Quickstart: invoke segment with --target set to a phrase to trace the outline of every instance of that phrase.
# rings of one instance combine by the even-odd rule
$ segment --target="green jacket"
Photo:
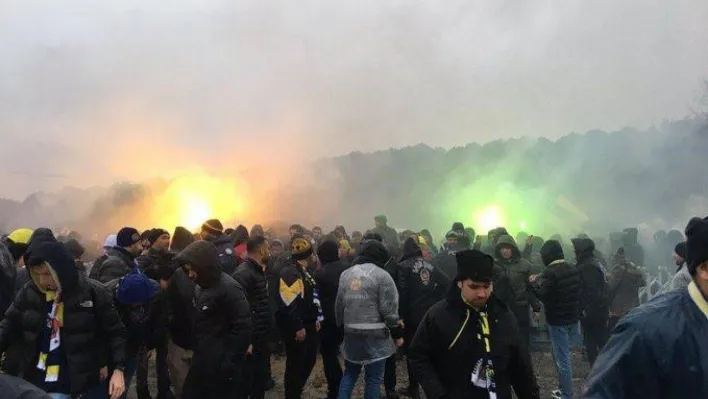
[[[540,311],[540,303],[536,297],[529,288],[528,284],[528,280],[531,275],[538,274],[542,271],[530,262],[522,258],[519,250],[514,240],[511,236],[505,235],[500,237],[495,246],[494,256],[495,260],[495,292],[498,292],[498,296],[510,307],[516,307],[530,305],[534,308],[534,311]],[[501,247],[508,244],[512,249],[512,257],[509,259],[503,259],[501,255]]]

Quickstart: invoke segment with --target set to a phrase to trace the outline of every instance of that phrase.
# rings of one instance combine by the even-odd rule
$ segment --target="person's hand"
[[[394,341],[396,346],[399,348],[402,348],[404,344],[404,340],[403,338],[399,338]]]
[[[321,329],[321,323],[318,319],[316,322],[316,330],[318,333]]]
[[[533,235],[529,235],[527,239],[526,240],[526,245],[530,245],[529,246],[533,244],[534,235],[533,237]]]
[[[403,321],[402,319],[398,321],[398,326],[404,329],[405,329],[405,325],[404,320]]]
[[[107,379],[108,375],[108,369],[106,365],[99,370],[99,375],[100,381],[104,381]]]
[[[119,399],[125,392],[125,382],[123,372],[119,370],[115,370],[113,373],[109,383],[109,388],[108,393],[111,399]]]
[[[533,320],[535,324],[539,324],[540,322],[540,313],[538,312],[533,312]]]
[[[535,283],[537,281],[538,277],[538,275],[530,275],[528,281],[531,283]]]
[[[306,330],[303,328],[296,332],[295,338],[296,342],[302,342],[305,340],[306,336]]]
[[[250,344],[247,350],[246,353],[247,356],[251,356],[253,352],[253,348],[252,343],[251,346]]]

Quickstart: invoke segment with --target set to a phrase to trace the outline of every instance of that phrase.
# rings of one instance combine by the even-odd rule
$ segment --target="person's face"
[[[48,291],[55,291],[58,289],[58,285],[51,273],[49,267],[46,263],[37,266],[33,266],[31,271],[35,277],[35,281],[38,286],[43,290]]]
[[[675,253],[673,253],[673,259],[675,263],[677,266],[681,266],[685,261],[686,260],[679,255]]]
[[[478,309],[484,308],[493,290],[493,284],[490,282],[477,282],[470,279],[458,282],[457,284],[461,291],[461,295],[466,302]]]
[[[196,281],[198,276],[196,271],[194,269],[190,264],[186,264],[182,266],[183,270],[190,280],[197,282]]]
[[[377,228],[381,228],[384,227],[384,223],[380,222],[382,221],[376,220],[375,221],[375,225]]]
[[[457,244],[457,238],[455,237],[448,237],[446,240],[448,246],[453,246]]]
[[[315,239],[319,239],[321,238],[323,234],[321,229],[317,228],[315,229],[313,229],[312,234],[313,232],[313,236]]]
[[[284,250],[282,246],[278,245],[272,245],[270,248],[270,253],[272,258],[273,256],[277,257],[283,254]]]
[[[162,234],[155,242],[152,246],[152,248],[157,249],[162,249],[166,250],[169,248],[170,244],[170,235],[168,234]]]
[[[136,256],[141,254],[143,250],[143,243],[144,242],[140,241],[127,248],[128,252]]]
[[[352,242],[355,244],[360,244],[362,240],[362,236],[360,235],[356,235],[352,236]]]
[[[169,282],[168,280],[160,279],[159,283],[162,291],[167,290],[169,286]]]
[[[512,248],[508,246],[504,246],[500,249],[500,253],[503,259],[511,259],[513,253],[512,252]]]

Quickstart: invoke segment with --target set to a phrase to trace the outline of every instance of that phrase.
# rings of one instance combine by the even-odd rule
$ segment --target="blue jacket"
[[[607,344],[597,359],[583,389],[582,398],[605,399],[640,398],[644,399],[689,398],[708,398],[708,312],[708,303],[692,281],[687,288],[660,295],[651,301],[633,310],[620,320]]]

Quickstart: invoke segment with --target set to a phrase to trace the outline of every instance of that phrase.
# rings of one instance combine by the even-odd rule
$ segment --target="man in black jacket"
[[[594,242],[588,238],[577,238],[572,240],[576,255],[577,265],[581,278],[580,314],[584,345],[590,365],[593,365],[598,354],[606,344],[609,337],[608,322],[609,318],[608,287],[604,266],[595,255],[596,251]]]
[[[494,263],[491,257],[475,250],[467,250],[456,253],[458,268],[457,275],[446,299],[433,306],[425,316],[408,350],[409,362],[428,399],[486,399],[493,397],[500,399],[512,399],[512,388],[519,399],[539,399],[540,395],[528,350],[524,344],[513,314],[504,303],[492,295],[492,284]]]
[[[263,399],[266,386],[269,380],[267,365],[269,358],[269,351],[267,343],[271,328],[271,315],[269,303],[268,288],[265,272],[270,255],[267,241],[261,236],[255,236],[247,241],[247,258],[244,263],[238,266],[233,277],[243,288],[251,310],[251,316],[253,331],[250,344],[248,348],[246,364],[244,370],[244,377],[248,387],[244,396],[253,399]]]
[[[166,292],[169,309],[168,321],[170,340],[168,346],[168,366],[171,383],[176,396],[181,398],[185,381],[189,372],[196,346],[196,340],[194,329],[195,310],[193,302],[196,283],[188,278],[182,268],[178,268],[171,278]]]
[[[122,277],[126,275],[137,267],[135,260],[141,253],[143,249],[140,233],[134,228],[130,227],[124,227],[117,235],[117,246],[107,251],[108,258],[101,264],[92,268],[89,277],[105,284],[110,281]]]
[[[194,334],[196,339],[196,347],[182,395],[183,399],[212,399],[227,398],[243,394],[238,390],[244,386],[241,380],[246,353],[251,340],[251,312],[242,286],[219,268],[219,255],[214,245],[206,241],[195,241],[177,255],[176,259],[189,279],[197,283],[194,302],[195,306]]]
[[[285,393],[285,399],[300,399],[302,392],[316,362],[318,341],[317,333],[320,328],[320,323],[323,318],[316,291],[316,283],[308,270],[316,261],[311,242],[303,236],[295,234],[291,242],[291,261],[284,266],[280,273],[278,309],[276,315],[277,324],[286,348],[286,368],[284,377]]]
[[[581,280],[579,269],[565,261],[562,247],[559,241],[549,240],[542,247],[540,252],[543,263],[546,268],[541,276],[535,275],[529,277],[530,286],[543,303],[553,351],[554,361],[559,379],[559,390],[553,392],[553,398],[571,399],[573,395],[572,386],[572,371],[570,357],[570,348],[572,339],[579,343],[579,315]]]
[[[190,279],[196,282],[194,331],[196,340],[196,347],[193,360],[183,391],[183,399],[213,399],[228,398],[241,395],[243,386],[241,379],[247,350],[251,340],[252,325],[250,309],[243,288],[232,278],[221,271],[216,247],[208,241],[196,241],[177,255],[176,259]]]
[[[321,266],[314,276],[319,289],[320,299],[324,317],[320,332],[320,351],[322,358],[324,371],[328,387],[328,394],[327,399],[337,399],[340,381],[343,373],[338,356],[343,337],[341,331],[336,324],[334,308],[339,285],[340,275],[350,266],[345,262],[340,260],[337,243],[331,239],[320,243],[317,252]]]
[[[120,397],[125,391],[123,372],[126,360],[125,329],[106,289],[97,282],[85,279],[78,272],[71,256],[63,245],[55,241],[47,241],[34,246],[27,262],[32,283],[26,284],[18,294],[0,325],[0,354],[5,354],[2,369],[10,374],[21,376],[46,391],[72,397],[102,395],[108,394],[112,399]],[[105,353],[113,371],[107,388],[101,384],[99,377],[100,359],[105,359]]]
[[[400,298],[399,314],[405,325],[404,342],[410,343],[420,323],[429,309],[436,303],[444,298],[450,283],[448,279],[440,270],[424,260],[421,248],[413,237],[408,237],[404,243],[403,248],[403,256],[399,262],[398,282],[397,286]],[[407,396],[416,399],[420,397],[417,378],[408,365],[409,385],[407,389]]]
[[[201,228],[201,236],[203,240],[210,242],[217,248],[218,258],[219,264],[223,272],[230,276],[234,273],[238,264],[234,250],[234,242],[231,236],[225,235],[222,223],[216,219],[212,219],[205,222]]]

